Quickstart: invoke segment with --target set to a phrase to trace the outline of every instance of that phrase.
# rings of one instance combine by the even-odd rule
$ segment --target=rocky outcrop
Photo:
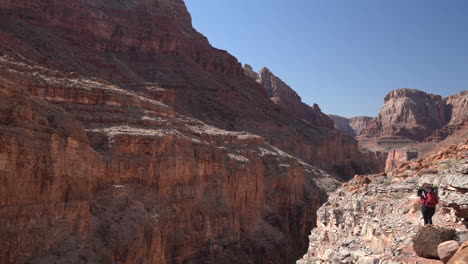
[[[327,127],[328,118],[322,120],[318,107],[312,108],[307,122],[272,103],[262,86],[244,75],[241,65],[228,53],[211,47],[206,39],[192,28],[189,15],[182,0],[126,1],[42,1],[5,1],[0,8],[0,179],[0,263],[291,263],[307,246],[306,235],[315,224],[316,210],[337,183],[336,175],[346,178],[351,175],[381,169],[383,157],[373,153],[361,154],[353,137]]]
[[[329,115],[329,117],[333,120],[335,128],[341,131],[346,132],[353,136],[357,135],[356,134],[356,133],[352,127],[350,125],[350,119],[348,119],[348,118],[335,115]]]
[[[390,92],[385,98],[383,105],[376,121],[378,129],[379,136],[386,135],[390,135],[403,137],[418,141],[421,141],[430,135],[433,131],[442,127],[446,124],[446,113],[445,104],[441,96],[429,94],[418,90],[410,89],[398,89]],[[368,134],[370,131],[363,130]]]
[[[250,78],[254,80],[256,80],[258,75],[249,64],[245,64],[244,67],[244,74]]]
[[[467,241],[462,244],[462,245],[448,263],[449,264],[460,264],[467,263],[468,259],[468,241]]]
[[[333,121],[328,116],[323,113],[316,103],[312,107],[302,102],[301,97],[288,85],[275,75],[266,67],[262,68],[258,74],[255,73],[250,65],[245,65],[244,70],[245,74],[251,78],[256,74],[256,81],[261,84],[264,88],[268,97],[276,104],[280,106],[285,111],[307,121],[316,126],[330,128],[334,127]]]
[[[339,116],[335,115],[329,115],[329,116],[334,122],[336,130],[337,129],[341,131],[346,132],[352,135],[352,136],[356,136],[360,134],[362,130],[368,126],[368,124],[374,120],[374,118],[365,116],[360,116],[349,118]],[[369,126],[368,130],[372,129]]]
[[[390,151],[387,157],[385,171],[390,171],[394,169],[400,164],[404,162],[407,162],[418,157],[418,152],[413,150],[413,151],[409,150],[399,149],[395,149],[391,151]]]
[[[355,134],[355,135],[359,135],[363,129],[367,127],[368,123],[372,121],[374,118],[366,116],[356,116],[358,117],[353,117],[348,120],[350,120],[349,124],[352,129],[354,130]]]
[[[454,228],[458,235],[459,242],[463,242],[466,238],[465,233],[466,229],[457,217],[460,213],[449,198],[459,191],[441,182],[445,175],[456,172],[459,178],[468,159],[468,141],[466,143],[452,146],[428,157],[400,164],[398,168],[386,173],[368,176],[357,175],[353,180],[344,184],[330,196],[328,200],[317,212],[317,227],[311,232],[309,249],[307,253],[301,260],[297,261],[298,264],[319,263],[372,263],[376,261],[380,263],[426,263],[424,259],[419,258],[413,250],[412,239],[422,224],[420,210],[419,199],[416,195],[416,187],[425,182],[440,183],[439,188],[441,207],[434,217],[434,224],[441,227]],[[432,252],[438,252],[436,247]]]
[[[468,130],[468,91],[463,91],[459,93],[443,99],[446,105],[446,120],[447,124],[441,128],[434,131],[431,136],[428,137],[424,140],[427,142],[439,142],[453,135],[457,137],[456,133],[460,131],[464,131]]]
[[[457,159],[449,159],[439,165],[443,168],[449,168],[437,177],[433,179],[429,179],[440,185],[441,191],[442,189],[441,196],[448,207],[452,207],[455,211],[457,217],[464,219],[468,222],[468,198],[465,193],[468,192],[468,180],[466,176],[468,175],[468,160],[464,160],[457,163]]]
[[[449,120],[449,125],[463,123],[468,121],[468,91],[463,91],[459,93],[443,99],[445,100],[446,106],[447,120]]]
[[[456,253],[460,246],[459,242],[454,240],[449,240],[451,241],[446,241],[438,245],[437,250],[438,256],[443,263],[447,263],[453,256]]]
[[[388,153],[388,158],[386,162],[386,170],[392,170],[400,163],[416,157],[423,157],[432,154],[438,150],[454,144],[463,143],[468,135],[468,124],[466,120],[467,104],[468,100],[466,90],[443,99],[439,96],[412,89],[399,89],[391,92],[386,96],[384,104],[377,118],[367,120],[366,124],[356,138],[361,149]],[[410,151],[411,155],[407,155]]]
[[[456,239],[456,230],[449,228],[443,228],[430,225],[426,226],[420,227],[418,231],[412,239],[413,243],[413,248],[418,256],[426,258],[436,259],[440,259],[438,252],[438,246],[444,242],[453,241]],[[458,243],[456,240],[454,243]]]
[[[390,92],[385,98],[384,104],[377,118],[368,121],[367,125],[363,128],[358,139],[365,148],[377,150],[381,144],[381,148],[391,148],[391,144],[385,144],[384,138],[394,138],[393,141],[410,140],[417,142],[425,141],[428,142],[439,142],[454,134],[458,131],[467,129],[468,92],[463,91],[458,94],[445,98],[435,95],[412,89],[398,89]]]
[[[44,63],[52,63],[52,59],[64,70],[76,70],[77,63],[73,64],[73,59],[82,55],[81,59],[88,60],[86,64],[78,70],[93,74],[97,66],[112,68],[128,80],[135,78],[135,70],[125,66],[125,62],[122,57],[112,53],[124,53],[136,55],[149,54],[169,55],[187,59],[208,71],[240,76],[242,72],[242,68],[235,58],[224,51],[212,49],[205,37],[192,28],[190,15],[185,6],[183,0],[167,1],[162,0],[148,1],[125,1],[113,2],[105,0],[95,1],[63,1],[39,2],[32,0],[25,0],[19,1],[7,0],[2,3],[0,13],[3,19],[2,28],[2,38],[4,43],[10,41],[10,34],[19,35],[24,34],[26,40],[34,38],[34,42],[26,43],[36,49],[37,62]],[[108,60],[100,56],[93,57],[87,52],[80,52],[80,47],[94,50],[99,53],[108,53]],[[26,51],[26,46],[14,47],[7,47],[3,45],[2,49],[11,48],[16,52]],[[144,69],[146,74],[152,74],[155,69]],[[34,27],[41,27],[44,32],[39,33]],[[47,48],[47,52],[42,54],[37,52]],[[154,57],[146,59],[154,61]]]

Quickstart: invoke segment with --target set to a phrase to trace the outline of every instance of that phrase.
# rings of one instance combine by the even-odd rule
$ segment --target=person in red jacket
[[[439,201],[437,189],[438,189],[437,186],[428,183],[424,183],[418,190],[418,196],[420,197],[421,209],[424,220],[424,225],[433,225],[432,218],[435,213],[436,207]]]

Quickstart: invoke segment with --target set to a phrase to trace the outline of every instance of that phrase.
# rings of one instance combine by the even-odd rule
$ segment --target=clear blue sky
[[[377,116],[386,93],[397,88],[413,88],[445,96],[468,90],[468,0],[261,0],[185,0],[193,19],[193,26],[208,38],[213,46],[226,50],[243,63],[251,64],[257,72],[264,65],[291,86],[307,104],[318,103],[325,113],[336,114],[349,117],[359,115]]]

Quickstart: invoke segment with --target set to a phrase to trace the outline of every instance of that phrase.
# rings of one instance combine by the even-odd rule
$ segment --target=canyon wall
[[[403,140],[416,142],[431,141],[439,141],[443,140],[458,130],[465,129],[465,124],[468,119],[467,112],[468,107],[467,103],[468,99],[467,92],[463,91],[458,94],[443,98],[441,96],[430,94],[414,89],[398,89],[390,92],[385,98],[384,103],[378,117],[371,121],[364,127],[359,135],[358,140],[375,137],[378,144],[379,138],[383,139],[381,143],[385,143],[385,138],[397,141]]]
[[[250,65],[244,65],[244,73],[249,77],[257,81],[265,90],[268,97],[276,104],[289,113],[305,120],[316,126],[322,127],[333,128],[334,126],[333,122],[328,116],[323,113],[318,105],[314,104],[312,107],[302,102],[301,97],[288,85],[278,77],[272,73],[269,69],[265,67],[261,69],[259,73],[254,72]]]
[[[466,91],[444,98],[413,89],[398,89],[391,92],[387,95],[378,117],[368,121],[356,138],[361,148],[375,151],[390,152],[386,163],[386,170],[391,170],[400,163],[416,157],[423,157],[435,153],[440,149],[450,145],[462,143],[468,135],[467,115],[468,111],[468,95]]]
[[[306,235],[315,224],[316,210],[338,183],[337,175],[346,179],[355,174],[382,170],[384,156],[377,153],[361,153],[354,138],[332,128],[331,120],[316,106],[287,109],[290,103],[274,104],[264,87],[245,75],[239,62],[227,52],[210,47],[207,39],[192,28],[190,16],[182,0],[122,1],[96,0],[60,1],[4,0],[0,5],[0,177],[3,184],[0,188],[0,263],[233,263],[290,263],[307,248]]]
[[[351,128],[354,130],[355,134],[355,135],[359,135],[364,128],[367,127],[368,123],[373,119],[372,117],[364,116],[356,116],[358,117],[353,117],[349,119]]]
[[[334,127],[338,130],[349,133],[350,135],[355,136],[356,136],[356,132],[351,125],[350,119],[336,115],[327,115],[333,120],[334,124]]]

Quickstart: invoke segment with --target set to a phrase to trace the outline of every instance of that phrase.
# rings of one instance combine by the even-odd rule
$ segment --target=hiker
[[[421,209],[424,220],[424,225],[432,225],[432,217],[435,213],[436,207],[438,203],[438,195],[437,190],[438,190],[437,186],[428,183],[424,183],[421,187],[420,186],[417,193],[420,198],[421,208]]]

